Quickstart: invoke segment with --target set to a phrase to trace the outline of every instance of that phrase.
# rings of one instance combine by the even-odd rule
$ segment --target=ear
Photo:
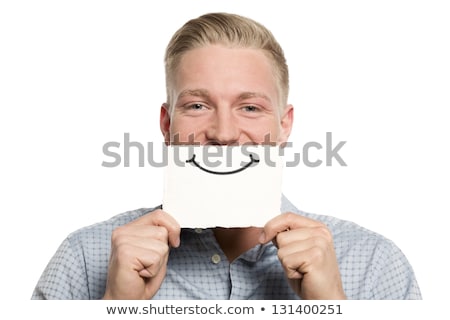
[[[161,107],[160,114],[160,127],[162,134],[163,134],[166,145],[170,145],[170,115],[169,106],[165,103],[163,103]]]
[[[283,109],[280,120],[280,134],[278,140],[278,144],[282,146],[287,142],[291,132],[293,124],[294,114],[294,108],[293,106],[289,104]]]

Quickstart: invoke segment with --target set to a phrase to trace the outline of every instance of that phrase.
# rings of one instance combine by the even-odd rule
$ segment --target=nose
[[[223,108],[224,109],[217,108],[213,119],[210,124],[206,133],[207,143],[214,145],[235,145],[239,143],[240,129],[237,121],[233,116],[231,110]]]

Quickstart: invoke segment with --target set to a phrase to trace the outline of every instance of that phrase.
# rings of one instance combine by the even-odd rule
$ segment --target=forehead
[[[173,79],[173,89],[179,94],[184,91],[189,90],[206,89],[210,92],[224,92],[228,91],[243,92],[259,92],[267,96],[278,96],[277,86],[273,63],[266,55],[263,50],[247,48],[226,47],[221,45],[209,45],[203,47],[192,49],[183,54],[175,71]]]

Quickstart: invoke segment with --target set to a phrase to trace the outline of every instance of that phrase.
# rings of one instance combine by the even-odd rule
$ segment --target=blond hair
[[[271,32],[261,24],[253,20],[239,15],[226,13],[209,13],[187,22],[173,35],[167,47],[165,55],[166,88],[167,92],[167,101],[169,108],[172,103],[170,96],[170,87],[173,83],[173,77],[174,77],[183,54],[190,50],[213,44],[219,44],[231,47],[260,49],[265,53],[272,62],[274,74],[278,85],[281,108],[286,106],[289,87],[289,82],[288,67],[281,47]]]

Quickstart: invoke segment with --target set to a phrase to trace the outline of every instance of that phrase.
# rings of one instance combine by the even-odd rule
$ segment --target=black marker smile
[[[202,167],[202,166],[195,161],[195,154],[193,154],[192,158],[188,160],[186,160],[186,163],[191,163],[200,169],[208,173],[221,175],[225,175],[237,173],[242,171],[249,167],[254,163],[257,163],[261,160],[257,159],[254,159],[252,154],[249,155],[250,159],[250,162],[246,164],[242,167],[238,169],[232,171],[222,172],[213,171]]]

